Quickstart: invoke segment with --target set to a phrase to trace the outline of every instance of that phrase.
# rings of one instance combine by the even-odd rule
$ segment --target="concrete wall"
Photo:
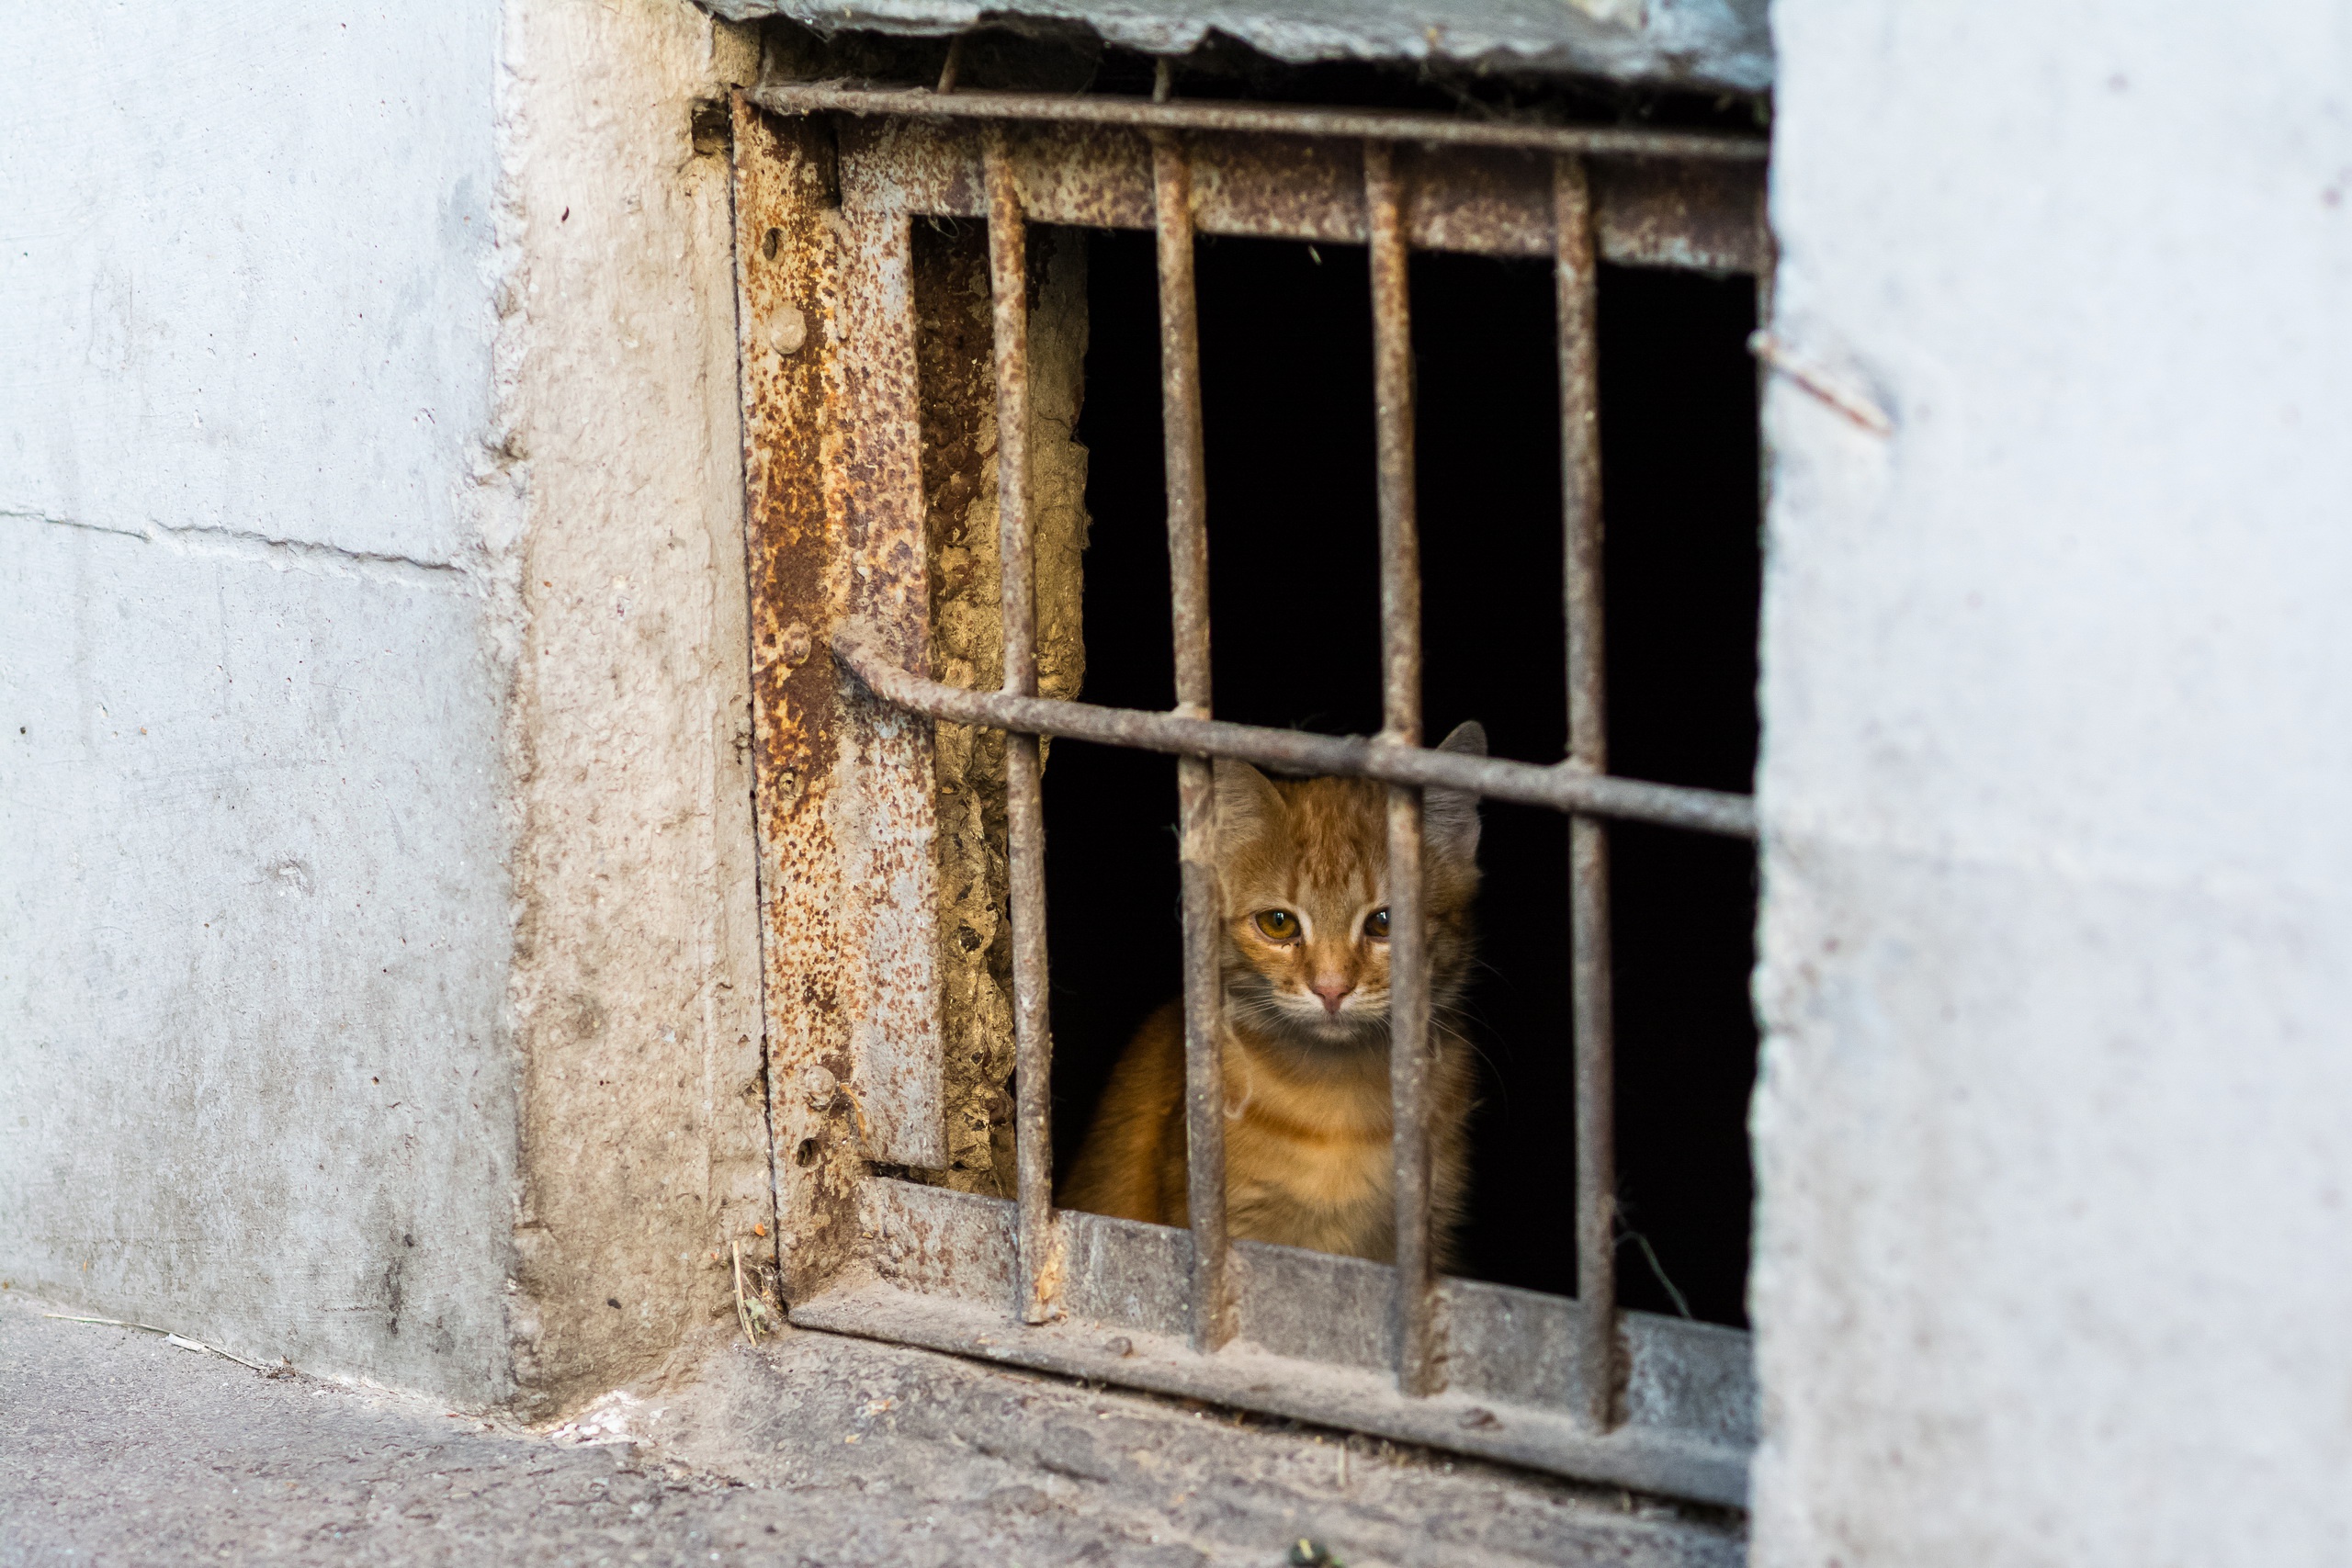
[[[19,7],[0,73],[0,1280],[261,1355],[542,1410],[647,1365],[727,1303],[723,1253],[766,1213],[745,784],[740,536],[723,173],[688,140],[689,104],[750,73],[741,43],[670,0],[421,0],[390,19],[267,1],[230,7]],[[2346,1248],[2352,1092],[2352,727],[2335,720],[2352,659],[2352,34],[2323,0],[2205,9],[1781,1],[1775,201],[1785,353],[1888,419],[1884,434],[1777,378],[1766,640],[1764,1070],[1755,1310],[1768,1408],[1756,1493],[1757,1560],[1777,1564],[2327,1563],[2352,1558],[2352,1252]]]
[[[435,0],[379,16],[266,2],[229,7],[20,7],[0,73],[0,1278],[264,1356],[478,1398],[559,1399],[659,1354],[722,1300],[707,1255],[765,1187],[752,1032],[748,807],[735,739],[743,701],[741,557],[723,161],[692,152],[688,105],[749,71],[739,49],[681,3]]]
[[[497,8],[482,0],[435,0],[400,22],[280,7],[17,7],[0,71],[0,1246],[15,1282],[264,1354],[451,1389],[498,1391],[508,1361],[501,1299],[514,1168],[515,1077],[503,1009],[511,896],[499,802],[505,672],[492,643],[494,530],[512,522],[491,439]]]
[[[752,1260],[773,1254],[774,1200],[766,1135],[750,771],[749,659],[729,159],[693,149],[692,102],[756,74],[756,47],[679,0],[629,0],[613,6],[525,0],[511,5],[505,41],[507,198],[502,238],[520,260],[507,279],[504,360],[531,512],[519,585],[526,616],[514,716],[519,912],[513,997],[525,1071],[517,1348],[526,1405],[565,1401],[662,1358],[688,1329],[733,1312],[730,1240]]]
[[[2352,1562],[2352,735],[2344,692],[2352,671],[2352,28],[2323,0],[2220,7],[2025,4],[1917,6],[1781,0],[1773,213],[1781,243],[1780,332],[1790,352],[1885,410],[1884,438],[1778,378],[1766,413],[1779,464],[1770,525],[1765,646],[1765,1072],[1755,1115],[1761,1197],[1752,1297],[1768,1405],[1756,1490],[1756,1562],[1777,1565],[2312,1564]]]

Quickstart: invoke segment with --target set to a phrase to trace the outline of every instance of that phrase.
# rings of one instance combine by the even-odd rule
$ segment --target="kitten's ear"
[[[1214,761],[1214,795],[1219,849],[1227,851],[1256,837],[1278,817],[1282,802],[1272,784],[1260,770],[1244,761],[1220,757]]]
[[[1468,720],[1455,727],[1435,749],[1441,751],[1481,757],[1487,755],[1487,740],[1483,727],[1477,720]]]
[[[1423,793],[1424,838],[1432,852],[1443,857],[1467,861],[1475,858],[1479,837],[1478,797],[1465,792],[1431,787]],[[1482,726],[1473,719],[1455,727],[1435,749],[1440,751],[1480,757],[1487,755],[1487,738]]]

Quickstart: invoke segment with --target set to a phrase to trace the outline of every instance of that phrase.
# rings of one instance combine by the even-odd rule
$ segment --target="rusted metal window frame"
[[[754,558],[754,672],[774,1106],[784,1192],[780,1257],[794,1320],[1302,1416],[1713,1503],[1742,1503],[1754,1414],[1744,1334],[1620,1311],[1616,1292],[1607,818],[1753,838],[1747,797],[1609,776],[1603,742],[1600,488],[1593,303],[1600,258],[1765,274],[1758,140],[1702,133],[1513,126],[1373,112],[802,86],[766,87],[736,100],[738,256]],[[1374,738],[1337,738],[1228,724],[1211,717],[1205,517],[1193,256],[1196,231],[1366,243],[1372,268],[1385,725]],[[1396,1264],[1392,1268],[1227,1239],[1210,760],[1219,756],[1388,784]],[[1557,276],[1569,750],[1556,764],[1463,757],[1422,748],[1408,263],[1415,247],[1551,256]],[[1419,864],[1421,790],[1436,784],[1569,813],[1579,1280],[1573,1301],[1437,1277],[1430,1258],[1426,1117],[1429,1000]],[[1190,1230],[1175,1232],[1052,1208],[1040,736],[1157,750],[1177,756],[1183,901]],[[1164,714],[1039,697],[1028,456],[1027,226],[1031,220],[1157,231],[1177,707]],[[1012,1204],[874,1175],[866,1162],[937,1165],[937,1065],[926,726],[942,719],[1006,731],[1019,1189]],[[922,215],[987,220],[997,408],[1004,683],[991,693],[928,678],[907,232]]]

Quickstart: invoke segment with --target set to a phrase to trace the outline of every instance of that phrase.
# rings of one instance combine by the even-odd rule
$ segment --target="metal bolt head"
[[[778,655],[780,661],[788,669],[797,669],[808,660],[813,649],[812,633],[805,624],[795,622],[783,628],[780,635]]]
[[[808,336],[807,321],[803,312],[797,308],[786,305],[776,307],[771,316],[766,328],[767,341],[772,349],[780,355],[788,356],[797,353],[804,346]]]
[[[821,1111],[830,1108],[838,1091],[838,1081],[830,1070],[820,1065],[809,1065],[800,1074],[800,1087],[806,1101],[812,1110]]]

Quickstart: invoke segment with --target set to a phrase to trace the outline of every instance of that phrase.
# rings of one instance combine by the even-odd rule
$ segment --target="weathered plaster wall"
[[[525,1067],[516,1340],[526,1404],[565,1400],[660,1359],[687,1329],[733,1311],[730,1241],[752,1261],[774,1253],[761,1034],[750,784],[748,659],[729,163],[722,147],[695,152],[693,106],[757,74],[754,40],[675,0],[585,6],[564,0],[514,0],[505,41],[506,243],[515,249],[503,360],[531,499],[521,588],[526,615],[514,709],[519,920],[513,996]]]
[[[758,1082],[743,702],[741,552],[724,170],[691,146],[691,105],[750,69],[732,36],[680,3],[435,0],[378,17],[283,5],[32,11],[14,20],[0,87],[0,1279],[259,1355],[477,1398],[545,1403],[638,1369],[723,1300],[708,1254],[753,1226],[767,1188]]]
[[[1769,1565],[2313,1564],[2352,1562],[2352,814],[2346,814],[2352,568],[2352,34],[2338,6],[2295,0],[2242,8],[1995,4],[1931,8],[1781,0],[1773,211],[1781,248],[1779,330],[1789,350],[1884,407],[1893,433],[1877,437],[1780,378],[1766,415],[1779,459],[1770,532],[1765,644],[1765,1068],[1756,1113],[1761,1205],[1753,1300],[1767,1408],[1755,1495],[1756,1562]]]

